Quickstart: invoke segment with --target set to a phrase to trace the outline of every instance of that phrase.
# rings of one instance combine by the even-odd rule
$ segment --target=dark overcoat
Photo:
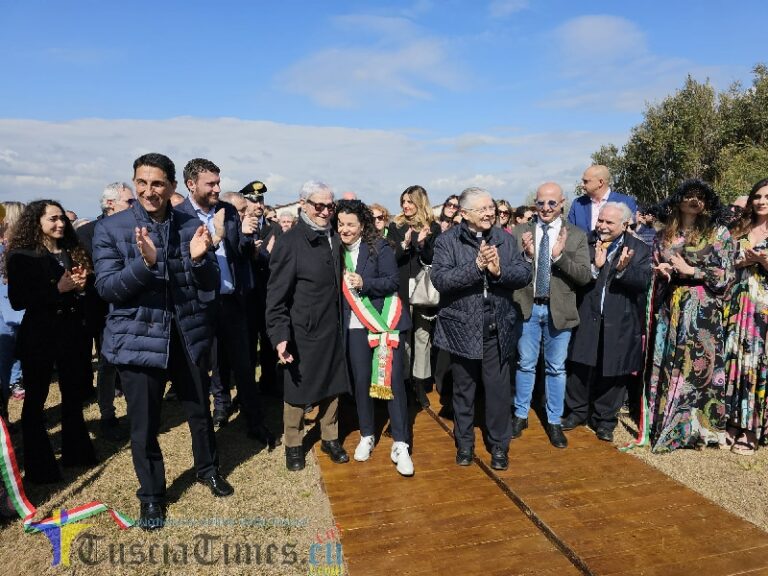
[[[433,257],[434,245],[441,232],[440,225],[433,221],[430,226],[430,234],[426,237],[422,246],[418,245],[416,241],[418,234],[412,232],[412,241],[407,250],[402,249],[402,243],[409,227],[406,223],[399,227],[395,222],[389,224],[387,238],[394,250],[399,272],[399,294],[404,304],[409,304],[409,279],[415,278],[422,268],[422,264],[431,265]]]
[[[501,358],[509,358],[514,342],[514,328],[517,316],[513,300],[513,291],[527,285],[531,278],[531,264],[525,261],[514,237],[494,226],[485,237],[486,243],[496,246],[499,256],[501,273],[498,278],[478,269],[476,261],[481,243],[470,230],[465,221],[438,236],[432,262],[432,282],[441,295],[441,300],[434,337],[434,345],[464,358],[481,359],[483,355],[484,291],[487,291],[497,327]]]
[[[618,275],[616,269],[619,259],[618,253],[610,263],[603,266],[598,276],[581,289],[579,309],[580,323],[571,338],[569,360],[589,366],[597,366],[598,355],[602,355],[602,374],[606,377],[628,375],[643,368],[642,337],[645,325],[646,296],[652,273],[650,251],[646,243],[625,232],[624,245],[635,252],[623,274]],[[590,261],[594,262],[596,237],[592,233],[589,239]],[[603,326],[603,349],[599,350],[599,337],[602,322]],[[603,287],[605,287],[605,295],[601,317],[600,303]]]
[[[300,219],[298,224],[276,239],[270,261],[270,276],[267,288],[266,323],[268,336],[273,346],[283,341],[288,341],[287,350],[295,360],[278,371],[278,379],[282,376],[284,383],[284,401],[290,404],[299,405],[315,403],[323,399],[349,391],[342,331],[340,241],[335,231],[330,230],[331,245],[327,233],[315,231]]]

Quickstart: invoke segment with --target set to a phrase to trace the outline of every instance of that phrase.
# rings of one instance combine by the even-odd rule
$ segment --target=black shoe
[[[113,441],[120,441],[128,439],[128,432],[122,428],[121,428],[119,419],[113,416],[114,417],[99,420],[99,431],[102,438]]]
[[[227,409],[223,408],[215,408],[213,414],[213,423],[214,427],[218,428],[226,426],[228,422],[229,416]]]
[[[564,419],[563,419],[561,424],[564,431],[569,431],[574,429],[577,427],[586,425],[585,421],[579,419],[575,414],[571,413]]]
[[[144,530],[149,531],[160,529],[164,527],[165,519],[166,518],[164,505],[157,503],[141,503],[140,508],[140,517],[137,525]]]
[[[304,469],[305,465],[305,456],[303,446],[298,446],[294,447],[285,447],[286,467],[289,471],[299,471]]]
[[[516,416],[512,416],[511,429],[511,439],[515,439],[521,437],[522,431],[528,427],[528,418],[520,418]]]
[[[554,447],[559,448],[566,448],[568,443],[566,438],[564,434],[562,425],[547,424],[546,429],[550,442]]]
[[[249,427],[247,434],[248,438],[257,440],[259,442],[267,446],[270,451],[274,450],[277,442],[275,435],[271,432],[267,426],[263,424],[254,425]]]
[[[348,455],[344,449],[340,444],[338,440],[324,441],[321,441],[321,450],[330,455],[331,459],[334,463],[340,464],[349,462],[349,458]]]
[[[234,493],[234,489],[217,471],[213,476],[206,478],[197,477],[198,482],[208,487],[213,495],[217,497],[226,497],[231,495]]]
[[[456,464],[460,466],[468,466],[472,465],[474,453],[472,448],[458,448],[456,456]]]
[[[599,427],[596,431],[596,435],[599,440],[607,442],[613,442],[613,430],[606,427]]]
[[[491,466],[494,470],[508,470],[509,461],[507,451],[500,447],[494,447],[492,451]]]

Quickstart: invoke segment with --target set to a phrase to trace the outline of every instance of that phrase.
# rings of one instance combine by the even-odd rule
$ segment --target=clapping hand
[[[532,232],[525,232],[521,238],[524,252],[530,259],[534,259],[534,238]]]
[[[201,224],[196,231],[190,242],[190,256],[194,263],[201,261],[206,253],[213,243],[213,240],[206,226]]]
[[[628,248],[625,245],[622,249],[618,263],[616,268],[618,272],[623,271],[628,265],[634,255],[634,250]]]
[[[73,277],[71,272],[66,269],[64,273],[60,278],[57,284],[57,288],[60,293],[65,293],[77,289],[77,283]]]
[[[677,253],[673,253],[670,258],[670,262],[674,270],[679,274],[690,276],[694,276],[695,268],[689,265],[683,257],[683,256]]]
[[[598,238],[597,242],[595,244],[595,250],[594,265],[597,269],[601,269],[604,265],[606,261],[607,257],[607,247],[605,247],[602,241]]]
[[[552,249],[552,259],[554,260],[558,258],[562,253],[564,249],[567,239],[567,229],[562,225],[556,241]]]
[[[87,271],[82,266],[78,265],[72,268],[71,273],[71,277],[75,285],[75,289],[82,292],[85,288],[87,280]]]
[[[489,245],[483,240],[481,243],[478,255],[478,266],[481,270],[486,269],[494,276],[497,277],[500,275],[500,262],[497,248],[495,246]]]
[[[214,231],[213,238],[213,243],[217,245],[226,237],[226,229],[224,224],[225,214],[225,209],[221,207],[215,214],[213,220]]]
[[[417,243],[421,246],[424,242],[426,238],[430,233],[430,228],[425,226],[419,232],[417,239]]]
[[[655,273],[663,278],[667,281],[670,281],[674,270],[673,266],[669,263],[665,262],[661,262],[653,266],[653,269]]]
[[[152,240],[146,227],[136,227],[135,230],[136,241],[137,247],[145,263],[149,268],[155,265],[157,258],[157,250]]]

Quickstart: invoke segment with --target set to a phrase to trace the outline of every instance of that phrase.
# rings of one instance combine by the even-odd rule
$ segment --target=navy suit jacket
[[[588,234],[592,231],[592,203],[589,195],[583,194],[575,199],[572,204],[568,214],[568,222],[582,229]],[[634,219],[637,208],[636,200],[632,197],[627,195],[621,194],[615,191],[611,190],[608,200],[610,202],[620,202],[626,204],[631,210]]]

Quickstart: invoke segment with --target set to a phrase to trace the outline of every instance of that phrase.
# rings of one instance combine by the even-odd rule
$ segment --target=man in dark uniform
[[[303,469],[305,462],[302,438],[305,405],[318,404],[322,440],[321,448],[336,463],[348,463],[349,457],[338,441],[338,395],[349,391],[341,322],[341,243],[331,223],[335,207],[332,189],[320,182],[310,181],[301,186],[302,211],[298,224],[279,238],[274,247],[270,264],[266,317],[268,335],[275,348],[282,367],[278,374],[284,381],[284,439],[287,469],[294,471]]]

